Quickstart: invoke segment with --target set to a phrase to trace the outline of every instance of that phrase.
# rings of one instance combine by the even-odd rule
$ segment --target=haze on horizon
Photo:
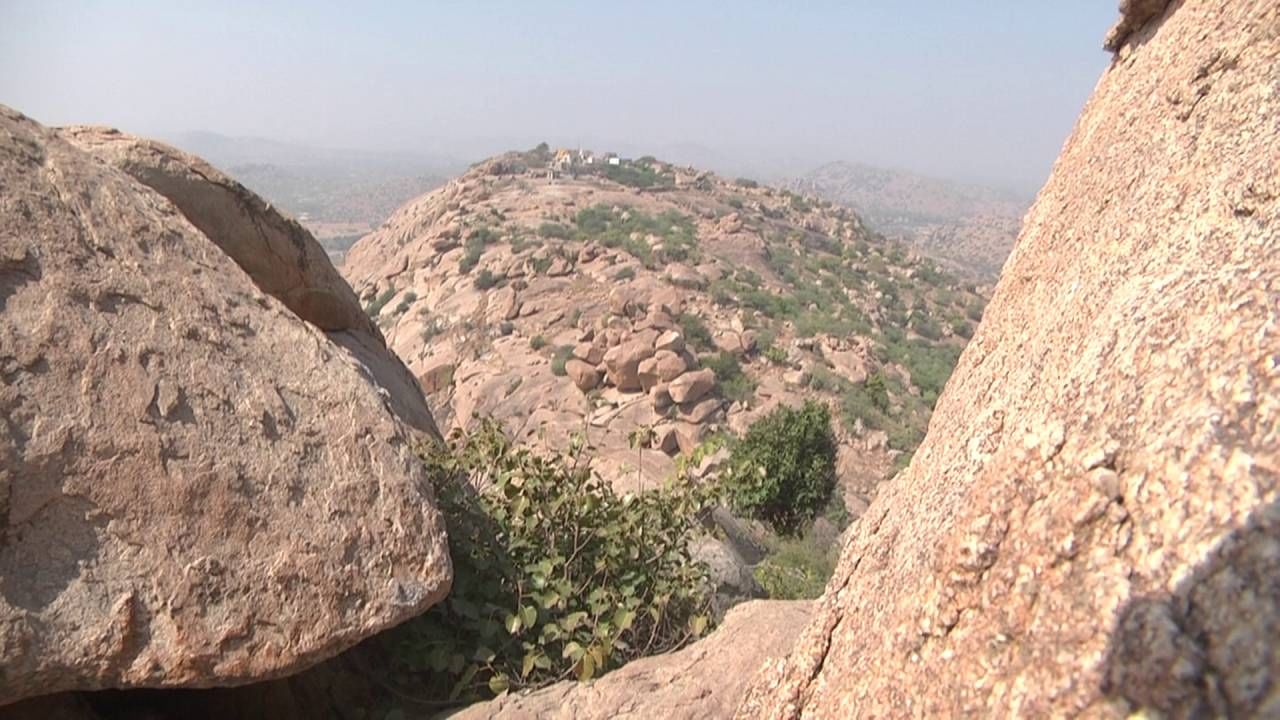
[[[540,141],[649,155],[768,177],[804,171],[833,159],[860,162],[1001,187],[1029,196],[1039,187],[1110,55],[1099,47],[1116,1],[955,3],[936,0],[906,6],[889,0],[810,3],[801,8],[762,3],[657,2],[625,5],[581,2],[385,3],[370,4],[265,2],[250,4],[121,3],[9,0],[0,5],[0,100],[44,123],[103,123],[141,134],[169,137],[196,130],[322,147],[433,154],[464,162]]]

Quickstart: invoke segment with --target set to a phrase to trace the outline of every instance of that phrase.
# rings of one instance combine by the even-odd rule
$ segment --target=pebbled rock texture
[[[11,109],[0,111],[0,705],[32,695],[77,689],[229,685],[294,673],[426,608],[446,593],[451,577],[444,527],[420,465],[410,450],[412,435],[392,410],[385,391],[349,353],[268,293],[170,201]]]
[[[1176,717],[1280,717],[1280,510],[1276,505],[1280,452],[1280,5],[1272,0],[1185,0],[1132,31],[1096,88],[1027,219],[985,317],[937,406],[926,440],[905,472],[882,489],[845,545],[837,572],[789,659],[769,666],[737,713],[742,718],[958,717],[1122,717],[1140,709]]]
[[[404,364],[388,349],[381,333],[364,311],[351,288],[333,266],[327,254],[306,229],[203,160],[162,143],[107,128],[88,126],[73,126],[57,130],[65,139],[166,197],[194,225],[228,255],[262,291],[278,299],[300,318],[327,332],[335,342],[350,351],[385,390],[399,419],[428,437],[438,439],[439,434],[420,388]]]

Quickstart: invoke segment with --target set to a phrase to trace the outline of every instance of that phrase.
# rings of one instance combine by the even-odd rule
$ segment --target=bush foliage
[[[821,596],[838,560],[838,550],[834,547],[820,547],[811,532],[797,538],[781,538],[776,542],[769,555],[754,568],[753,575],[769,598],[782,600],[815,599]]]
[[[472,435],[453,434],[449,447],[426,450],[424,458],[447,520],[455,577],[449,598],[397,630],[388,642],[398,681],[434,696],[460,701],[516,689],[534,688],[567,678],[589,679],[634,658],[672,650],[707,631],[709,594],[704,568],[689,556],[700,514],[711,504],[710,491],[678,480],[661,490],[621,497],[579,462],[580,441],[564,454],[541,456],[512,444],[493,420],[486,420]]]
[[[830,413],[826,405],[808,400],[799,410],[782,405],[751,425],[733,449],[725,479],[731,501],[737,509],[771,524],[780,534],[794,534],[826,506],[835,486],[835,464],[836,446],[831,427]]]

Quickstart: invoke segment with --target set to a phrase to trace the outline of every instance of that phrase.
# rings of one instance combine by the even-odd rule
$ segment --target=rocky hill
[[[815,195],[854,209],[875,229],[891,237],[901,239],[919,252],[936,260],[950,270],[984,282],[994,282],[1011,248],[1030,200],[1005,191],[925,177],[912,173],[841,161],[826,164],[789,183],[789,187],[799,192]]]
[[[623,488],[652,487],[671,474],[679,457],[702,456],[722,432],[739,432],[771,407],[816,396],[841,408],[841,474],[851,510],[860,511],[880,480],[902,463],[922,437],[933,403],[982,312],[984,297],[899,246],[868,231],[856,214],[800,195],[649,159],[612,166],[569,161],[557,166],[548,150],[498,156],[400,209],[383,227],[356,243],[342,269],[393,348],[419,378],[443,427],[466,427],[478,415],[494,415],[519,437],[563,449],[578,432],[597,450],[596,469]],[[652,452],[637,452],[634,440],[650,431]]]

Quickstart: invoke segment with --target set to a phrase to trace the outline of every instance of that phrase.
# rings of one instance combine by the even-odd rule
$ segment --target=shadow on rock
[[[1170,593],[1136,598],[1120,611],[1104,667],[1104,692],[1114,698],[1121,698],[1136,708],[1155,709],[1179,718],[1220,717],[1280,717],[1280,502],[1257,507],[1244,526],[1226,535],[1200,565]]]

